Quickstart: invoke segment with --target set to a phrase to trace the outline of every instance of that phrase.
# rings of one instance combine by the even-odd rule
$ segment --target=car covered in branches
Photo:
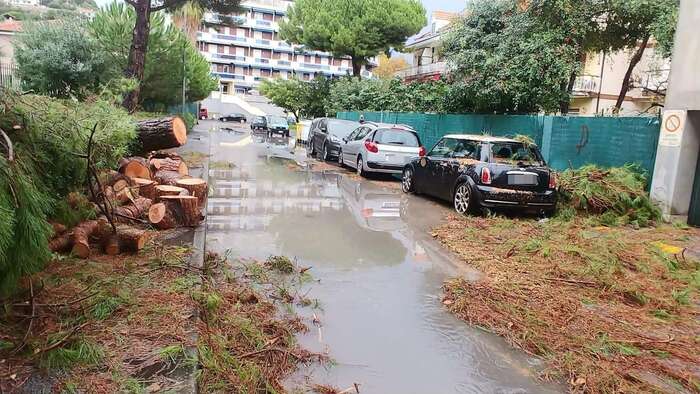
[[[485,208],[507,208],[533,211],[546,215],[553,215],[557,201],[557,180],[555,172],[548,167],[536,145],[513,139],[480,135],[455,134],[444,136],[427,155],[413,160],[404,167],[402,175],[402,190],[407,193],[421,193],[452,202],[455,209],[459,214],[479,213]]]

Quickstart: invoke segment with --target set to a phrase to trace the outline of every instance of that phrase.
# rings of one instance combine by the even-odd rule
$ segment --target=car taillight
[[[373,209],[371,208],[366,208],[361,210],[361,214],[363,218],[369,218],[373,216]]]
[[[549,181],[548,188],[551,189],[555,189],[557,186],[557,177],[556,173],[552,172],[550,172],[549,177]]]
[[[426,151],[425,147],[421,146],[419,149],[419,156],[422,157],[426,155]]]
[[[369,152],[376,153],[379,151],[377,144],[372,141],[367,140],[367,141],[364,142],[365,147]]]
[[[481,171],[481,183],[486,185],[491,184],[491,175],[490,171],[488,167],[483,167]]]

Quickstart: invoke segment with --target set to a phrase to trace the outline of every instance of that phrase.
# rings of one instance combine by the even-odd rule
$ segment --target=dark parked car
[[[267,121],[266,117],[262,116],[255,116],[252,121],[250,125],[251,130],[254,131],[266,131],[267,129]]]
[[[248,120],[247,119],[245,115],[240,113],[233,113],[231,114],[219,117],[219,121],[224,122],[237,122],[244,123]]]
[[[415,159],[405,166],[402,175],[402,191],[422,193],[453,202],[456,211],[461,214],[476,213],[482,208],[520,208],[550,215],[554,213],[557,200],[556,175],[545,163],[537,147],[512,139],[475,135],[445,135],[425,157]]]
[[[290,134],[289,125],[286,117],[280,116],[267,116],[267,130],[269,135],[276,133],[280,134],[284,136],[289,137]]]
[[[310,128],[307,147],[310,156],[316,155],[322,160],[326,161],[332,158],[338,158],[344,138],[361,125],[357,122],[337,119],[317,118],[312,123]]]

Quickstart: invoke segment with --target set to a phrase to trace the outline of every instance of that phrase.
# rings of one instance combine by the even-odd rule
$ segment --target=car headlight
[[[340,138],[337,137],[333,135],[330,135],[329,138],[330,141],[334,143],[339,143],[341,142]]]

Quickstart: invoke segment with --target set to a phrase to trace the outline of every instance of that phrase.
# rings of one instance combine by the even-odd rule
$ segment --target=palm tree
[[[204,16],[204,8],[202,8],[200,4],[194,1],[188,1],[177,9],[172,12],[172,18],[174,25],[181,29],[188,38],[194,43],[196,43],[197,33],[201,22]]]

